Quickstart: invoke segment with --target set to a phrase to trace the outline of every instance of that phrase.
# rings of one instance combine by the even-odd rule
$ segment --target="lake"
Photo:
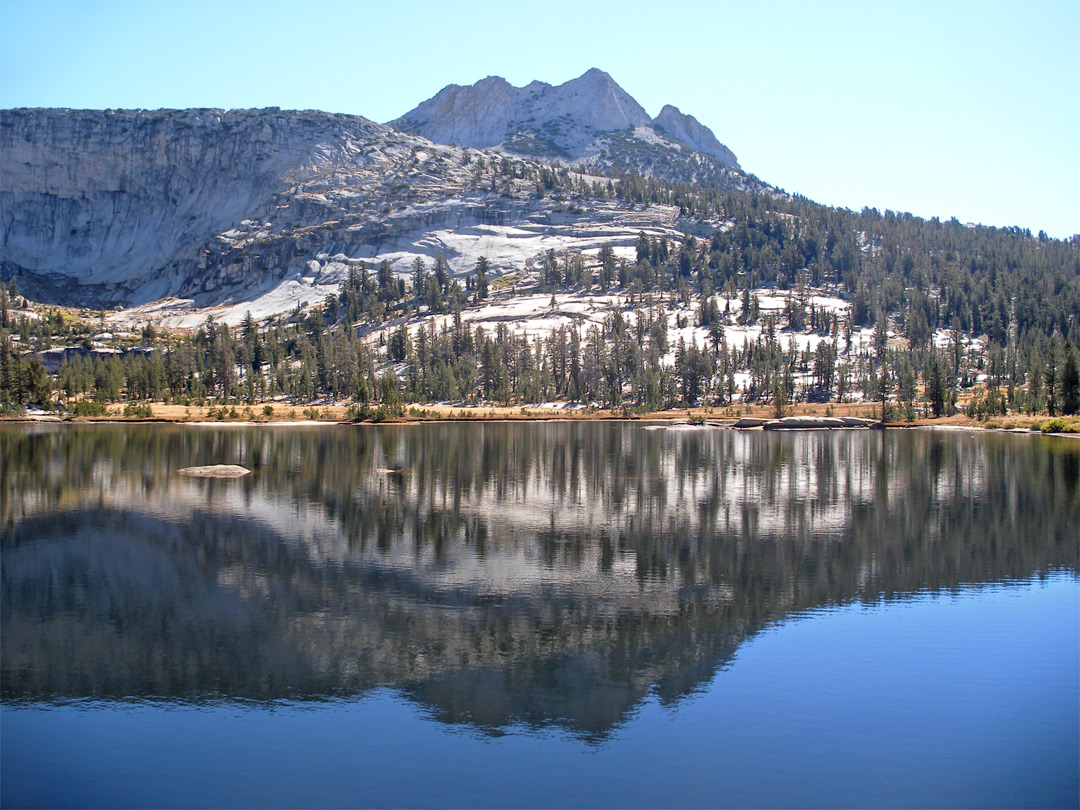
[[[765,433],[641,423],[462,423],[369,426],[0,425],[0,764],[3,807],[872,807],[1077,807],[1080,791],[1080,442],[1066,437],[922,430]],[[178,468],[219,463],[245,465],[253,474],[230,480],[188,478]]]

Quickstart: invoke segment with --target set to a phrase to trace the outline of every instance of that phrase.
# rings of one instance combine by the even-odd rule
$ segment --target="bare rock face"
[[[724,145],[718,141],[711,130],[698,122],[693,116],[683,114],[673,105],[665,105],[661,112],[653,121],[654,127],[678,141],[697,151],[717,158],[730,166],[739,167],[735,155]]]
[[[566,121],[562,137],[570,148],[574,148],[576,141],[585,146],[585,136],[598,132],[615,131],[650,125],[651,121],[643,108],[605,72],[594,68],[584,74],[557,87],[550,87],[530,94],[523,106],[523,111],[527,117],[542,123]]]
[[[27,288],[47,299],[140,303],[189,290],[191,280],[208,275],[208,240],[245,220],[273,217],[279,197],[331,159],[348,167],[347,149],[327,155],[328,133],[363,140],[385,129],[365,119],[312,112],[298,114],[272,110],[93,111],[16,109],[0,111],[0,163],[5,168],[1,193],[3,277],[22,276]]]
[[[404,131],[420,134],[438,143],[452,143],[479,148],[498,148],[515,153],[570,160],[596,157],[611,149],[611,140],[604,135],[624,131],[641,143],[677,151],[681,145],[719,160],[728,167],[739,168],[734,155],[703,125],[668,105],[654,121],[636,101],[606,73],[594,68],[577,78],[556,86],[537,81],[518,89],[499,77],[488,77],[467,88],[452,84],[389,125]]]
[[[434,97],[424,102],[411,113],[396,122],[402,124],[400,128],[419,133],[438,143],[486,148],[498,145],[504,140],[506,131],[515,119],[518,90],[501,77],[488,77],[469,87],[450,85]]]
[[[636,207],[609,199],[583,198],[572,213],[559,199],[536,196],[537,180],[547,167],[538,159],[445,146],[358,117],[310,111],[248,110],[77,111],[60,109],[0,109],[0,281],[16,280],[20,290],[35,300],[65,305],[133,308],[164,326],[187,326],[212,316],[238,324],[250,310],[258,319],[320,302],[340,291],[341,281],[386,259],[395,273],[407,277],[414,259],[446,258],[452,274],[469,274],[482,254],[498,273],[528,271],[547,248],[595,250],[604,242],[631,253],[639,232],[676,239],[697,224],[677,222],[678,210],[666,206]],[[492,80],[484,109],[498,109],[500,80]],[[617,93],[610,104],[621,109]]]
[[[746,188],[758,183],[722,157],[731,154],[696,120],[666,107],[656,126],[642,108],[604,72],[595,69],[556,88],[538,81],[519,89],[494,76],[469,87],[450,86],[397,122],[403,131],[356,116],[311,111],[255,110],[114,110],[0,109],[0,281],[16,280],[21,291],[39,302],[80,306],[142,308],[165,325],[189,325],[187,314],[217,308],[213,315],[237,323],[251,310],[258,319],[336,295],[343,280],[385,259],[402,276],[418,256],[430,264],[442,254],[454,274],[466,274],[482,254],[499,270],[527,271],[547,248],[596,250],[603,241],[630,250],[639,232],[679,239],[684,232],[701,234],[700,223],[674,221],[679,212],[656,205],[642,211],[610,199],[582,198],[572,207],[535,193],[547,161],[556,157],[593,184],[596,172],[616,167],[728,188]],[[501,151],[484,155],[468,147],[496,147]]]
[[[485,148],[507,145],[513,151],[568,158],[584,156],[599,133],[651,125],[651,119],[637,103],[603,71],[592,69],[580,77],[555,87],[537,80],[522,88],[516,88],[500,77],[488,77],[469,87],[450,85],[390,125],[399,129],[419,134],[439,143]]]

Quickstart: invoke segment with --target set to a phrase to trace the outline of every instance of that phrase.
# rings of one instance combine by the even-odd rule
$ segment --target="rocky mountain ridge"
[[[639,232],[680,239],[685,232],[705,233],[710,225],[679,220],[679,212],[662,206],[633,206],[599,195],[575,195],[545,188],[557,172],[580,188],[610,183],[584,164],[573,170],[553,169],[537,158],[444,145],[357,116],[273,109],[219,110],[96,111],[17,109],[0,111],[0,250],[0,280],[17,280],[20,290],[43,302],[111,307],[143,306],[158,314],[231,306],[230,319],[237,320],[249,309],[262,316],[286,311],[336,292],[352,266],[387,259],[402,277],[418,256],[431,263],[441,253],[455,273],[468,273],[482,254],[492,262],[496,275],[526,268],[548,249],[595,251],[606,241],[629,252]],[[611,107],[637,116],[631,98],[614,94]],[[745,175],[730,169],[732,184],[751,182]],[[678,147],[695,160],[713,159]]]
[[[666,150],[679,150],[682,146],[716,159],[724,166],[739,169],[735,155],[715,137],[709,129],[669,104],[654,119],[604,71],[594,68],[577,78],[556,86],[536,81],[518,89],[501,77],[490,76],[470,86],[450,85],[411,111],[389,123],[398,129],[419,134],[439,143],[498,149],[512,153],[612,165],[626,156],[613,151],[607,133],[626,132],[642,144],[662,145]]]

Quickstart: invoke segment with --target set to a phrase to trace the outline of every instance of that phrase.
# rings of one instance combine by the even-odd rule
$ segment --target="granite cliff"
[[[705,233],[709,224],[682,220],[676,207],[627,205],[605,195],[567,193],[551,187],[550,155],[473,149],[498,145],[509,124],[527,112],[570,153],[583,156],[562,172],[563,188],[609,183],[603,172],[615,165],[740,188],[759,183],[711,154],[724,151],[705,127],[667,107],[654,125],[640,106],[605,74],[595,70],[556,88],[536,81],[521,90],[493,77],[470,88],[451,88],[420,107],[430,111],[433,133],[414,134],[356,116],[311,111],[255,110],[117,110],[13,109],[0,111],[0,280],[16,280],[21,291],[42,302],[112,308],[138,306],[149,315],[188,319],[212,307],[214,316],[238,322],[249,309],[258,317],[290,310],[337,292],[352,267],[385,259],[403,276],[418,256],[430,264],[441,253],[457,275],[469,272],[482,254],[492,263],[496,275],[529,269],[547,249],[593,251],[606,241],[629,252],[639,232],[681,239],[684,233]],[[620,149],[637,161],[618,161]]]
[[[190,110],[135,111],[15,110],[0,113],[0,160],[5,171],[0,196],[4,278],[17,278],[24,290],[39,299],[70,303],[119,304],[143,303],[168,296],[212,291],[233,282],[225,234],[243,231],[277,230],[322,220],[308,205],[291,210],[289,197],[302,197],[334,183],[346,189],[389,161],[362,148],[387,133],[386,128],[362,118],[313,112]]]

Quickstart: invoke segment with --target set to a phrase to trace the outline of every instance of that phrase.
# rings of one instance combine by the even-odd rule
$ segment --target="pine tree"
[[[413,295],[420,301],[423,297],[425,292],[427,275],[427,267],[422,257],[419,256],[415,258],[412,265],[413,275]]]
[[[1058,396],[1058,392],[1061,379],[1060,362],[1060,350],[1058,344],[1058,338],[1056,334],[1051,341],[1044,370],[1044,378],[1046,393],[1048,415],[1052,417],[1057,415],[1060,400]]]
[[[1063,351],[1063,360],[1061,376],[1061,412],[1066,415],[1072,415],[1080,412],[1080,354],[1071,340],[1066,340]]]
[[[931,408],[934,417],[938,418],[944,413],[946,401],[947,383],[946,371],[936,351],[931,349],[929,356],[929,361],[925,373],[926,396]]]
[[[487,272],[490,268],[490,264],[486,257],[481,256],[477,261],[475,268],[475,279],[474,283],[475,291],[475,300],[478,302],[487,298],[488,286]]]

